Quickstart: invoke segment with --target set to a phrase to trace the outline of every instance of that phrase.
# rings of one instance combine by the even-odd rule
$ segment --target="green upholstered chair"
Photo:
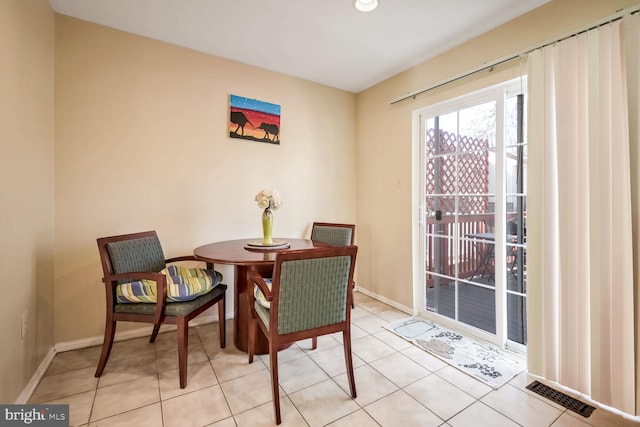
[[[335,247],[336,246],[345,246],[354,245],[355,233],[355,225],[353,224],[330,223],[326,222],[314,222],[312,226],[311,240],[323,242]],[[355,282],[353,282],[351,287],[355,288]],[[352,300],[352,308],[355,307],[353,299]]]
[[[169,263],[197,260],[192,256],[182,256],[165,260],[160,242],[155,231],[143,232],[102,238],[98,238],[97,242],[103,270],[106,295],[106,324],[102,351],[95,375],[97,377],[101,376],[109,357],[115,333],[117,321],[144,322],[154,324],[150,340],[153,344],[158,334],[160,325],[164,323],[177,325],[180,388],[185,388],[187,383],[188,334],[188,322],[213,305],[218,304],[219,331],[221,348],[225,348],[225,303],[226,285],[220,283],[223,275],[212,270],[201,270],[209,275],[208,289],[192,295],[183,296],[181,301],[171,302],[171,289],[179,287],[173,286],[168,292],[167,281],[173,283],[173,277],[161,273]],[[139,294],[141,289],[154,299],[153,303],[124,301],[120,286],[129,286],[132,282],[140,285],[134,293]],[[179,288],[182,292],[189,289],[188,285]]]
[[[354,244],[355,230],[355,225],[353,224],[325,223],[327,222],[314,222],[312,227],[311,236],[311,240],[323,242],[333,246],[346,246]]]
[[[263,277],[257,272],[250,271],[247,279],[250,291],[255,286],[259,287],[269,304],[269,309],[256,300],[253,291],[248,292],[250,300],[249,343],[248,347],[249,363],[253,361],[257,330],[259,326],[269,343],[269,349],[272,391],[276,423],[280,424],[281,420],[279,400],[278,367],[278,350],[288,343],[342,331],[345,359],[351,395],[356,399],[356,391],[351,351],[350,306],[353,294],[351,288],[357,251],[357,246],[341,246],[315,249],[282,251],[276,254],[271,289],[266,284]]]

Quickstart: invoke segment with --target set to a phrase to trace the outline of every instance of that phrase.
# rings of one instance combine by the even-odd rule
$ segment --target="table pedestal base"
[[[244,352],[248,352],[248,345],[249,337],[248,337],[250,313],[249,299],[247,281],[248,271],[256,271],[264,277],[271,277],[273,266],[245,266],[237,265],[235,268],[235,284],[237,287],[237,297],[234,302],[234,345],[240,350]],[[258,326],[254,354],[268,354],[269,350],[268,341]]]

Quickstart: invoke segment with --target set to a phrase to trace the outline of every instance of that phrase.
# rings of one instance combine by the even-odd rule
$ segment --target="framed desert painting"
[[[237,138],[273,144],[280,144],[280,113],[281,109],[280,105],[230,94],[229,136],[232,138]]]

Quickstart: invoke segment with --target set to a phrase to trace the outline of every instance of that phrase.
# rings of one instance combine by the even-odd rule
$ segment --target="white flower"
[[[260,208],[263,209],[269,207],[274,210],[277,210],[282,204],[279,191],[274,189],[264,189],[255,196],[255,200]]]

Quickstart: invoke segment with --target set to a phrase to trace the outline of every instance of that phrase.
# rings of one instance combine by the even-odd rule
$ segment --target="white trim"
[[[640,423],[640,416],[634,416],[615,408],[594,400],[590,396],[565,386],[561,384],[531,373],[526,371],[527,374],[530,379],[535,380],[550,387],[560,391],[568,395],[592,406],[622,417],[624,419]]]
[[[45,375],[55,356],[58,353],[100,345],[103,343],[103,336],[95,336],[76,340],[62,342],[55,344],[51,347],[28,383],[16,400],[15,404],[26,404],[29,400],[42,379]],[[141,337],[149,336],[153,328],[151,327],[144,327],[117,333],[114,338],[114,342],[126,340]],[[189,326],[198,326],[217,322],[218,317],[216,313],[205,316],[201,316],[189,322]],[[162,325],[160,329],[160,333],[177,329],[175,325]],[[226,313],[225,319],[228,320],[234,318],[234,313]]]
[[[358,288],[357,291],[386,304],[401,311],[411,315],[416,315],[417,313],[411,308],[400,304],[394,301],[375,293],[363,288]]]
[[[80,349],[103,344],[104,337],[101,335],[81,339],[63,342],[55,344],[56,353]],[[139,328],[120,332],[117,332],[114,338],[114,342],[122,341],[136,338],[149,336],[153,329],[152,325]],[[200,316],[189,322],[189,326],[198,326],[217,322],[218,317],[216,313],[205,316]],[[176,330],[176,325],[163,324],[160,329],[160,333]],[[226,313],[225,320],[233,319],[233,313]]]
[[[52,362],[56,354],[55,347],[51,347],[40,364],[36,371],[27,385],[22,392],[18,397],[15,402],[15,404],[25,404],[27,403],[37,387],[44,376],[48,368]]]

